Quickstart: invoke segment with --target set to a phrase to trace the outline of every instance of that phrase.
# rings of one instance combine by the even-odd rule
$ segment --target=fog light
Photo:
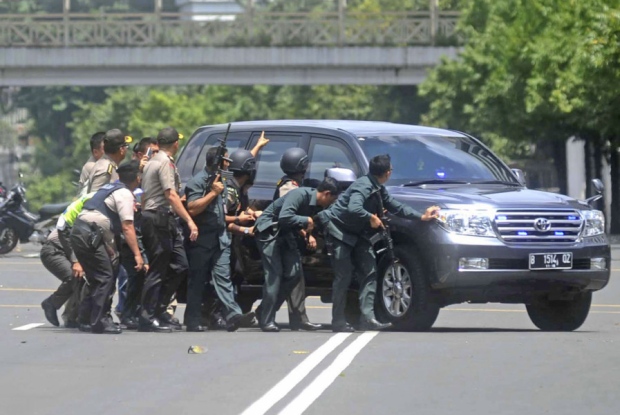
[[[459,258],[459,270],[485,270],[489,268],[489,262],[488,258]]]
[[[606,270],[607,266],[606,265],[606,259],[604,258],[591,258],[591,262],[590,267],[593,270]]]

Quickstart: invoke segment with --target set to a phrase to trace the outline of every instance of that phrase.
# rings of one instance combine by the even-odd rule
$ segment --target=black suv
[[[282,175],[279,165],[281,154],[290,147],[301,147],[309,154],[310,162],[306,176],[307,186],[320,181],[328,168],[348,168],[358,177],[367,173],[368,160],[378,154],[390,153],[394,170],[386,186],[396,199],[421,211],[432,204],[442,207],[440,218],[431,222],[411,221],[393,217],[390,222],[398,262],[394,271],[386,265],[384,245],[377,243],[379,274],[376,311],[378,318],[404,330],[427,330],[433,325],[441,307],[462,302],[525,303],[532,322],[542,330],[576,330],[589,314],[592,292],[604,288],[610,277],[610,247],[606,236],[603,214],[581,201],[563,195],[526,189],[521,171],[512,170],[478,140],[464,133],[441,129],[383,122],[326,120],[277,120],[233,123],[227,142],[230,152],[238,148],[252,149],[263,130],[271,141],[257,157],[257,177],[249,195],[255,206],[264,207],[271,201],[276,183]],[[251,237],[235,239],[233,275],[238,285],[238,300],[246,311],[260,295],[263,278],[260,257]],[[183,184],[203,167],[206,151],[223,137],[227,125],[214,125],[198,128],[180,155],[178,165]],[[324,302],[331,302],[332,269],[321,239],[317,238],[318,250],[304,255],[304,269],[308,295],[319,295]],[[351,322],[360,314],[353,286],[347,308]]]

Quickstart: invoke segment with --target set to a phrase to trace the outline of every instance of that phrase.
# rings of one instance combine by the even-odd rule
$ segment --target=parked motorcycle
[[[25,243],[29,241],[37,243],[42,243],[54,227],[60,215],[71,202],[56,204],[47,204],[41,207],[37,215],[30,212],[23,206],[26,202],[25,194],[26,190],[22,183],[13,186],[4,200],[0,199],[0,254],[5,254],[11,252],[19,242]]]

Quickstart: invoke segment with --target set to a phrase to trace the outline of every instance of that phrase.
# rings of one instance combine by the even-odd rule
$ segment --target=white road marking
[[[42,326],[46,323],[33,323],[14,328],[11,330],[22,331],[28,330],[41,326]]]
[[[280,415],[296,415],[301,414],[318,398],[349,365],[355,357],[379,332],[367,332],[362,334],[339,354],[332,364],[328,367],[308,386],[291,402],[278,414]]]
[[[321,361],[341,344],[352,333],[338,333],[330,338],[330,339],[311,354],[279,382],[264,395],[244,411],[241,415],[261,415],[265,413],[285,396],[315,368]]]

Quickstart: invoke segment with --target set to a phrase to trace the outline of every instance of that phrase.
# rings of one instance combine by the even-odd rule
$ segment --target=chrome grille
[[[496,228],[500,236],[505,242],[518,243],[544,243],[573,242],[578,239],[583,226],[583,221],[578,211],[571,209],[562,209],[546,210],[542,209],[534,210],[505,209],[496,211],[495,218],[495,222]]]

